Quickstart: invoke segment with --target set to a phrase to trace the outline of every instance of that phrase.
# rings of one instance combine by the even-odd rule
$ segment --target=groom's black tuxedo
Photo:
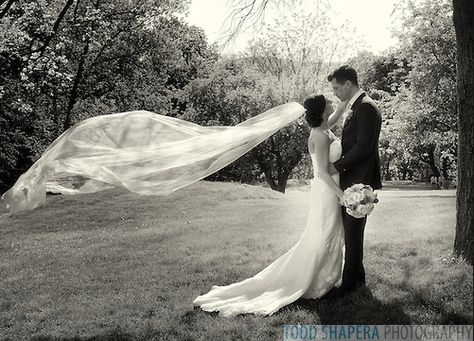
[[[342,133],[342,157],[334,163],[335,168],[340,172],[340,187],[344,190],[357,182],[370,185],[374,190],[382,188],[380,169],[380,165],[378,147],[379,137],[381,126],[381,115],[373,100],[369,98],[363,92],[356,100],[350,109],[353,111],[352,117],[345,122]]]
[[[374,189],[382,188],[378,147],[381,125],[381,115],[373,100],[363,93],[356,99],[351,108],[353,112],[351,117],[345,121],[342,133],[342,157],[333,164],[340,174],[340,186],[342,191],[356,183],[368,184]],[[367,218],[355,218],[349,215],[343,206],[342,214],[345,236],[345,259],[341,289],[350,291],[354,290],[357,286],[365,283],[365,273],[363,265],[363,248],[364,230]]]

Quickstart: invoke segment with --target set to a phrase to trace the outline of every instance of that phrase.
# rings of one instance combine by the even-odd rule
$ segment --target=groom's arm
[[[378,115],[377,110],[370,104],[366,103],[362,103],[359,108],[357,115],[357,137],[356,144],[347,153],[334,163],[334,166],[341,174],[348,171],[360,162],[367,158],[371,153],[377,137]]]

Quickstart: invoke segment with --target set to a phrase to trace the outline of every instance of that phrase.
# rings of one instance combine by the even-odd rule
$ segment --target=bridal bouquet
[[[355,184],[345,190],[343,197],[341,200],[341,204],[347,208],[347,213],[352,216],[356,218],[362,218],[372,212],[374,208],[374,204],[378,202],[377,195],[369,185],[359,184]]]

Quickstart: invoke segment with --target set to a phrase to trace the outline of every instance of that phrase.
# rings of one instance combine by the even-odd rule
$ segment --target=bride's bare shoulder
[[[308,141],[309,152],[311,153],[315,153],[316,151],[316,146],[326,146],[328,143],[329,138],[325,132],[321,129],[317,128],[315,128],[311,129],[310,135]]]
[[[324,143],[328,141],[330,139],[324,130],[317,127],[318,128],[313,128],[311,131],[309,139],[314,142],[317,143]]]

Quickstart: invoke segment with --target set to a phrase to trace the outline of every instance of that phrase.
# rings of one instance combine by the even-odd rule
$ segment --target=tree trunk
[[[263,168],[261,164],[259,164],[263,171],[265,175],[266,182],[267,182],[271,189],[282,193],[285,193],[286,186],[287,184],[288,176],[284,177],[283,176],[279,176],[278,180],[276,182],[272,177],[271,170],[267,167]]]
[[[391,180],[390,167],[390,165],[392,157],[389,155],[387,158],[386,163],[384,180],[389,181]]]
[[[278,180],[278,184],[275,190],[282,193],[285,193],[286,189],[287,182],[288,180],[288,176],[283,174],[283,175],[280,176]]]
[[[290,174],[284,173],[278,174],[277,182],[272,176],[272,165],[267,162],[260,157],[257,153],[254,153],[255,160],[265,175],[266,182],[267,182],[271,189],[283,193],[285,193],[288,178]]]
[[[434,154],[435,147],[431,147],[427,152],[428,156],[428,163],[430,167],[432,173],[438,178],[441,176],[440,172],[437,166],[436,165]]]
[[[401,180],[403,181],[407,180],[408,172],[409,171],[408,167],[406,163],[402,161],[400,164]]]
[[[473,220],[474,188],[474,80],[474,20],[474,2],[470,0],[453,0],[453,18],[456,32],[457,54],[457,71],[458,75],[457,82],[459,123],[458,168],[456,231],[454,246],[454,252],[473,264],[474,252],[473,234],[474,224]]]
[[[79,85],[82,79],[84,68],[85,61],[89,51],[89,39],[85,43],[80,59],[78,67],[71,92],[69,98],[68,105],[66,111],[66,115],[63,129],[66,130],[70,128],[72,119],[71,117],[74,106],[77,100],[78,92]]]
[[[56,20],[53,26],[51,34],[48,37],[44,43],[36,52],[40,51],[40,54],[43,55],[43,54],[50,43],[59,30],[59,27],[61,23],[64,19],[66,15],[66,14],[70,7],[74,2],[74,0],[68,0],[61,11]]]

